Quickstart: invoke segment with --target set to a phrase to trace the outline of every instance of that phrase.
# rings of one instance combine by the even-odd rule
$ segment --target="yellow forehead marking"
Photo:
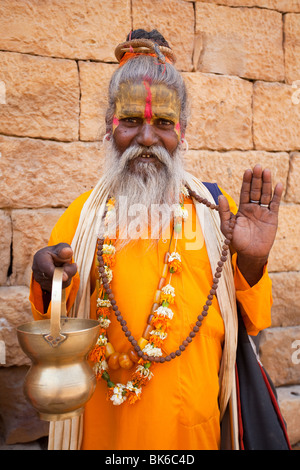
[[[179,122],[180,112],[180,103],[176,91],[163,84],[155,84],[151,85],[146,81],[137,84],[129,83],[121,83],[116,100],[116,110],[115,115],[118,120],[130,117],[139,117],[145,119],[152,124],[154,119],[162,118],[173,121],[175,125]]]

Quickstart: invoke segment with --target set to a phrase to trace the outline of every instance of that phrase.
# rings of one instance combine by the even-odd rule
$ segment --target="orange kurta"
[[[93,396],[86,406],[82,449],[130,450],[134,449],[167,450],[220,449],[220,431],[218,397],[219,388],[218,377],[224,337],[224,326],[217,301],[215,298],[208,314],[195,338],[180,357],[163,364],[155,364],[151,369],[155,375],[143,390],[141,399],[132,405],[126,402],[118,407],[106,399],[107,383],[100,379]],[[147,240],[141,240],[131,243],[117,253],[112,287],[118,306],[133,336],[137,339],[142,336],[162,271],[165,254],[168,250],[170,240],[162,238],[158,243],[152,244]],[[166,354],[176,350],[190,332],[201,312],[212,283],[212,273],[200,225],[196,218],[195,209],[191,201],[186,201],[185,205],[194,224],[186,225],[182,238],[178,240],[177,250],[181,256],[183,269],[180,274],[173,274],[172,281],[176,296],[172,309],[174,315],[164,349]],[[256,334],[262,329],[270,325],[271,295],[271,282],[266,269],[260,281],[251,289],[236,266],[235,255],[232,259],[237,298],[241,305],[245,323],[250,334]],[[55,226],[49,241],[50,246],[64,241],[70,244],[74,235],[82,206],[90,193],[86,193],[74,201]],[[127,352],[130,345],[113,314],[108,332],[110,341],[118,352]],[[49,315],[43,313],[41,290],[36,282],[32,280],[30,298],[35,319]],[[109,372],[114,383],[127,383],[132,371],[119,370]],[[68,309],[73,302],[77,291],[79,279],[77,275],[67,290]],[[96,302],[94,267],[93,266],[91,288],[91,317],[95,318]],[[228,197],[232,211],[237,211],[233,200]]]

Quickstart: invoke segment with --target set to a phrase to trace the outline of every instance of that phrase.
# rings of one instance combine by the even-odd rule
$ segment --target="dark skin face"
[[[122,84],[116,102],[116,110],[113,123],[113,136],[116,147],[121,154],[128,148],[133,145],[143,146],[147,149],[154,145],[163,146],[171,156],[178,147],[180,136],[180,128],[179,121],[180,105],[175,91],[169,89],[164,85],[151,85],[146,82],[138,84]],[[149,162],[157,160],[150,152],[145,152],[145,156],[138,157],[139,161]]]

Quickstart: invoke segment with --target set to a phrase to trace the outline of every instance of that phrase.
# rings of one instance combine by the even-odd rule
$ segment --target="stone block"
[[[32,262],[33,256],[37,250],[47,246],[51,231],[60,216],[64,211],[64,209],[51,209],[47,209],[27,210],[28,209],[12,210],[13,236],[13,270],[11,278],[12,285],[23,285],[28,286],[30,285]]]
[[[300,179],[300,152],[293,152],[290,157],[290,165],[289,174],[285,199],[286,201],[291,202],[300,203],[300,187],[299,183]]]
[[[0,133],[8,135],[33,137],[66,141],[78,140],[79,98],[79,89],[77,65],[75,61],[50,58],[0,51],[0,81],[4,82],[6,91],[6,103],[0,106]]]
[[[51,56],[64,58],[106,61],[110,62],[115,61],[114,50],[117,44],[124,41],[131,28],[130,1],[115,0],[96,2],[92,0],[72,0],[71,4],[68,0],[51,0],[51,2],[41,2],[37,0],[21,3],[17,0],[5,0],[1,1],[0,37],[1,49],[45,56]]]
[[[184,156],[185,166],[186,170],[192,173],[202,181],[215,182],[234,199],[237,204],[239,203],[239,198],[243,175],[244,171],[249,168],[253,168],[257,163],[261,164],[263,168],[268,168],[272,170],[272,176],[273,186],[279,181],[286,185],[289,168],[289,155],[285,152],[274,153],[262,151],[239,151],[235,150],[226,152],[203,150],[191,150]]]
[[[159,0],[153,0],[150,2],[146,0],[132,0],[133,29],[141,28],[150,31],[155,28],[163,35],[175,53],[177,60],[176,65],[178,69],[188,71],[192,70],[192,59],[194,40],[194,12],[193,5],[179,0],[170,0],[163,2]]]
[[[277,394],[280,407],[282,414],[287,426],[287,430],[289,438],[291,445],[297,444],[300,440],[300,385],[293,385],[288,387],[281,387],[277,388]]]
[[[16,328],[20,325],[24,323],[33,321],[29,299],[29,291],[28,287],[22,286],[11,286],[9,287],[0,287],[0,339],[4,344],[4,356],[1,361],[1,365],[6,367],[13,366],[19,366],[29,364],[30,362],[26,355],[22,351],[19,345],[16,332]]]
[[[276,387],[286,385],[300,384],[300,326],[290,327],[270,328],[261,332],[260,341],[260,356],[262,363],[266,369]]]
[[[229,6],[236,7],[257,7],[275,10],[283,12],[300,12],[300,0],[184,0],[187,1],[192,1],[216,4]]]
[[[278,228],[275,241],[270,254],[268,267],[270,272],[291,271],[300,271],[299,231],[300,211],[300,206],[296,204],[282,204],[279,211],[279,219]]]
[[[258,80],[279,81],[284,80],[284,59],[282,43],[283,34],[282,29],[282,15],[275,11],[257,8],[235,8],[199,2],[196,5],[196,31],[202,38],[202,49],[199,56],[198,69],[202,72],[208,72],[232,75]]]
[[[278,83],[254,82],[253,109],[253,129],[254,145],[256,149],[273,150],[277,151],[284,150],[297,150],[300,146],[300,106],[293,103],[293,94],[296,90],[287,84]]]
[[[45,421],[41,421],[37,413],[31,405],[26,399],[23,392],[23,385],[25,376],[29,368],[24,366],[22,367],[11,367],[4,369],[0,367],[0,416],[2,417],[4,432],[4,441],[6,445],[10,445],[35,441],[35,440],[48,435],[49,431],[49,423]]]
[[[2,156],[0,160],[0,169],[2,176],[0,183],[0,207],[21,208],[56,207],[62,206],[66,207],[79,195],[93,188],[102,173],[103,156],[102,143],[96,142],[58,142],[27,138],[17,138],[0,136],[0,151]]]
[[[190,121],[185,135],[191,149],[200,149],[225,150],[234,149],[247,150],[253,148],[252,139],[252,83],[237,77],[221,76],[210,74],[204,74],[199,73],[184,73],[183,75],[187,86],[190,105]]]
[[[12,229],[10,216],[8,212],[0,210],[0,222],[1,226],[0,237],[0,257],[1,261],[0,280],[0,285],[6,284],[7,280],[8,272],[10,266],[11,254]]]
[[[113,64],[108,64],[89,62],[79,62],[81,96],[80,109],[80,140],[89,141],[102,140],[106,132],[105,117],[108,101],[108,88],[111,76],[118,66]]]
[[[285,63],[286,81],[289,83],[299,80],[299,87],[300,85],[300,45],[299,41],[300,31],[300,14],[290,14],[284,15],[284,35]]]
[[[300,324],[300,272],[279,272],[277,273],[269,273],[272,281],[273,300],[272,311],[272,327],[289,326],[296,326]]]

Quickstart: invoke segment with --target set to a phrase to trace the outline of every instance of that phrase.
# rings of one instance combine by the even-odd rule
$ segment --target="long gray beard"
[[[181,151],[178,147],[172,156],[162,146],[153,146],[146,149],[140,146],[131,146],[121,156],[114,145],[113,140],[107,143],[107,151],[105,163],[105,174],[110,190],[110,194],[115,197],[116,201],[115,207],[116,211],[116,217],[112,217],[109,228],[112,236],[118,234],[118,238],[123,246],[132,240],[147,239],[158,240],[162,235],[167,236],[170,225],[170,221],[173,217],[174,209],[179,202],[180,189],[183,182],[184,171],[182,161]],[[148,153],[154,154],[157,158],[157,162],[138,162],[135,158]]]

